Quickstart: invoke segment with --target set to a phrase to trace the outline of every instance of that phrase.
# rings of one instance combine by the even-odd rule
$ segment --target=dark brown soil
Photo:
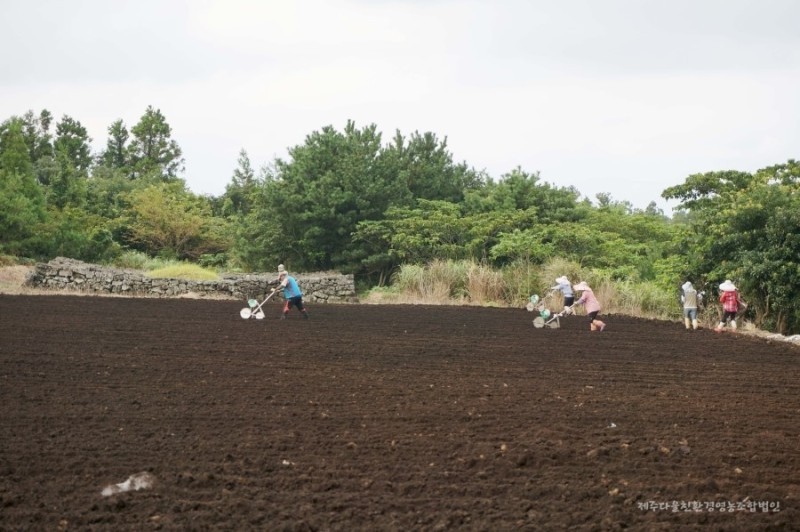
[[[796,530],[800,519],[800,348],[747,336],[703,330],[688,334],[680,324],[606,315],[607,331],[590,334],[584,316],[566,318],[561,329],[535,329],[526,310],[427,306],[312,305],[310,320],[278,320],[279,307],[270,304],[265,320],[241,320],[242,302],[0,295],[0,530],[617,530]],[[100,490],[145,470],[157,478],[154,488],[103,497]]]

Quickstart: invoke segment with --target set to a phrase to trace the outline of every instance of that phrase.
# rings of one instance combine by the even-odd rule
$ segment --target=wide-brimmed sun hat
[[[688,290],[693,288],[693,286],[691,282],[689,280],[682,285],[682,289],[684,290]]]
[[[567,277],[566,276],[562,276],[555,279],[555,282],[560,285],[563,284],[569,284],[569,281]]]
[[[278,271],[279,277],[284,276],[282,275],[287,275],[288,273],[285,268],[283,264],[279,264],[278,267]]]
[[[592,290],[589,286],[585,281],[581,281],[581,282],[573,286],[574,291],[575,290]]]
[[[735,285],[733,284],[731,280],[726,280],[721,284],[719,285],[719,289],[725,292],[735,291],[736,289]]]

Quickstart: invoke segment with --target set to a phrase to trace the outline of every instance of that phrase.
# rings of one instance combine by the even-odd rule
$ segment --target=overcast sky
[[[455,162],[463,162],[498,179],[518,166],[557,186],[574,186],[589,199],[604,191],[641,209],[654,200],[669,214],[673,205],[659,198],[662,191],[694,173],[729,169],[752,171],[800,156],[800,0],[312,0],[0,0],[0,120],[47,108],[58,120],[67,114],[87,127],[96,152],[105,147],[108,126],[120,118],[130,130],[150,104],[163,113],[185,155],[187,184],[195,193],[220,195],[230,181],[241,149],[246,149],[255,169],[285,155],[288,147],[303,144],[307,135],[330,125],[341,132],[349,118],[360,128],[375,123],[386,145],[395,133],[432,132],[446,141]]]

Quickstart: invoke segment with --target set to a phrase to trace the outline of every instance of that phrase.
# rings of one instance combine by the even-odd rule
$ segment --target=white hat
[[[591,290],[591,289],[585,281],[581,281],[580,283],[573,286],[573,289],[578,291],[583,290]]]
[[[279,264],[278,267],[278,271],[279,277],[287,274],[288,273],[285,268],[283,264]]]
[[[682,289],[684,290],[688,290],[693,288],[693,286],[691,282],[689,280],[682,285]]]
[[[719,285],[719,289],[725,292],[735,291],[736,289],[735,285],[733,284],[731,280],[725,280],[724,283],[723,283]]]
[[[566,276],[562,276],[555,279],[555,282],[560,285],[563,284],[570,284],[569,281],[569,280]]]

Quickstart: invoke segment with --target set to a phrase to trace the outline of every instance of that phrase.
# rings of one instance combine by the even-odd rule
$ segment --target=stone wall
[[[268,292],[267,283],[276,279],[277,274],[223,274],[219,280],[207,281],[193,281],[181,279],[165,279],[151,278],[136,270],[120,269],[90,264],[59,256],[47,263],[38,263],[26,281],[26,286],[55,290],[70,290],[85,293],[133,296],[168,297],[191,295],[202,297],[216,297],[230,299],[264,298]],[[353,275],[329,274],[293,274],[304,293],[304,301],[312,303],[356,303],[357,299]]]

